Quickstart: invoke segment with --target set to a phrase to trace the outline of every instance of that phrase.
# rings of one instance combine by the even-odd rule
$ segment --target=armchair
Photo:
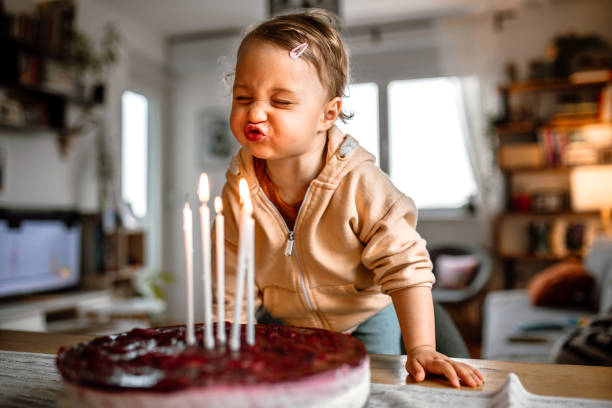
[[[583,265],[596,281],[590,297],[592,306],[580,309],[533,306],[527,290],[523,289],[496,291],[489,293],[485,299],[484,312],[482,358],[510,361],[555,362],[555,351],[560,348],[554,345],[563,340],[564,336],[575,328],[580,322],[591,318],[597,314],[603,314],[612,312],[612,238],[599,238],[593,244],[583,260]]]
[[[441,255],[449,255],[453,256],[472,255],[478,259],[478,263],[471,279],[468,283],[466,287],[459,289],[451,289],[434,286],[432,293],[434,300],[443,304],[453,303],[455,304],[464,302],[469,300],[476,296],[488,283],[491,276],[491,259],[488,253],[479,247],[471,245],[456,242],[454,243],[445,243],[433,245],[429,248],[430,257],[434,266],[434,274],[437,274],[436,267],[437,261]]]

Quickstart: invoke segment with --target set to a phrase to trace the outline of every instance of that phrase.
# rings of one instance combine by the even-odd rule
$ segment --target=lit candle
[[[230,349],[237,352],[240,348],[240,335],[242,311],[242,307],[244,295],[245,277],[248,247],[248,233],[250,213],[252,209],[251,205],[247,209],[247,201],[250,205],[248,187],[245,179],[241,179],[239,185],[239,191],[241,200],[243,204],[240,214],[238,256],[237,261],[234,317],[231,329],[230,338]]]
[[[246,287],[247,293],[247,316],[246,339],[247,344],[252,346],[255,344],[254,325],[255,318],[254,303],[254,221],[251,216],[252,212],[252,203],[248,195],[245,200],[245,211],[248,215],[246,222],[247,254],[246,256],[247,260],[247,283]]]
[[[214,205],[216,214],[215,220],[216,232],[216,250],[217,296],[217,339],[220,344],[224,344],[226,341],[225,322],[225,292],[224,271],[225,267],[224,263],[224,217],[222,213],[223,207],[221,198],[217,196],[214,201]]]
[[[184,233],[185,255],[186,275],[187,285],[186,283],[187,293],[187,311],[186,342],[189,346],[195,344],[194,325],[194,313],[193,290],[193,243],[192,220],[192,212],[187,201],[183,210],[183,229]]]
[[[247,282],[246,286],[247,296],[247,325],[246,340],[248,345],[253,346],[255,343],[255,308],[253,296],[253,291],[255,284],[255,271],[254,267],[255,259],[255,245],[254,240],[255,226],[255,222],[251,216],[253,212],[253,205],[249,196],[247,196],[244,203],[245,212],[248,216],[246,220],[246,237],[247,245],[246,262]]]
[[[202,246],[203,276],[203,295],[204,317],[204,334],[203,339],[205,349],[211,349],[214,347],[214,341],[212,323],[212,300],[211,277],[211,254],[210,231],[210,212],[208,207],[209,193],[209,184],[207,175],[202,173],[199,180],[198,196],[201,202],[200,211]]]

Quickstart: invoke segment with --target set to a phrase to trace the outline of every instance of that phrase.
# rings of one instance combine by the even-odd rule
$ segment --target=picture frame
[[[222,165],[226,165],[231,157],[238,150],[239,145],[233,136],[230,128],[229,119],[229,114],[223,112],[217,111],[204,110],[199,113],[197,119],[197,139],[198,146],[196,150],[198,157],[198,162],[202,168],[208,167],[212,164]]]

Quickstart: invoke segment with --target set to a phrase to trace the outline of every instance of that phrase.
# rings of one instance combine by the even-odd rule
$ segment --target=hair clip
[[[297,46],[289,52],[289,55],[291,59],[296,59],[302,55],[306,50],[308,46],[308,42],[305,42]]]

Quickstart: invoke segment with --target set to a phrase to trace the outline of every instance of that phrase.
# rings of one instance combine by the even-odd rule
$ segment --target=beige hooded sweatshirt
[[[357,141],[334,126],[328,132],[326,163],[318,176],[311,182],[296,219],[294,230],[290,231],[279,212],[260,188],[254,171],[252,155],[243,147],[232,161],[223,191],[223,205],[225,217],[226,311],[228,320],[233,321],[240,205],[238,186],[240,178],[245,178],[248,183],[254,210],[255,228],[255,290],[256,308],[262,304],[271,315],[291,325],[321,328],[342,332],[352,329],[390,304],[391,300],[389,294],[408,287],[423,286],[431,287],[435,280],[425,242],[416,231],[417,211],[413,201],[397,189],[383,172],[375,166],[374,156],[358,145]],[[245,321],[244,311],[241,320]]]

